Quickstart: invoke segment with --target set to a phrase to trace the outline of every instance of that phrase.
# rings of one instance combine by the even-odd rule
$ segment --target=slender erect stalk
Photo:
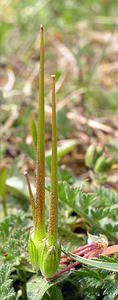
[[[0,195],[2,202],[2,206],[4,215],[6,218],[8,214],[7,213],[6,198],[6,185],[7,173],[7,169],[8,168],[4,167],[0,169]]]
[[[8,214],[7,213],[6,200],[4,196],[2,199],[3,212],[5,217],[7,217]]]
[[[35,223],[35,227],[34,236],[36,240],[42,240],[42,238],[44,238],[46,233],[45,232],[44,214],[45,196],[45,157],[44,136],[44,30],[42,24],[40,27],[40,68],[39,89],[39,104],[38,119],[38,123],[37,144],[37,168],[36,173],[37,171],[36,178],[36,210]]]
[[[57,271],[59,263],[61,250],[57,240],[58,230],[58,196],[57,173],[57,138],[56,115],[55,90],[55,75],[52,75],[52,137],[52,152],[51,175],[51,190],[50,209],[49,224],[48,233],[46,232],[44,211],[45,207],[45,160],[44,137],[44,50],[43,31],[43,27],[41,24],[40,33],[40,80],[39,85],[40,91],[39,104],[37,136],[37,166],[36,189],[36,201],[35,210],[34,227],[30,234],[28,245],[29,255],[31,261],[36,270],[40,270],[43,276],[47,278],[51,277]]]
[[[58,222],[58,191],[57,172],[57,133],[56,116],[56,112],[55,93],[55,75],[50,76],[52,77],[52,152],[51,171],[51,191],[50,210],[49,225],[48,240],[50,245],[56,245],[57,243]]]
[[[32,191],[29,179],[28,173],[26,170],[24,173],[26,180],[29,193],[30,201],[32,209],[33,222],[34,221],[35,223],[35,202]]]

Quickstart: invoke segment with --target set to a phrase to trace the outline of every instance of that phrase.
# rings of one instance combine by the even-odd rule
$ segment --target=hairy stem
[[[73,268],[80,264],[80,263],[81,262],[78,261],[74,262],[70,264],[66,267],[55,273],[53,277],[49,278],[49,280],[53,280],[58,278],[66,272],[71,270]]]
[[[85,254],[89,252],[94,250],[95,252],[96,250],[96,249],[90,246],[89,247],[77,252],[76,255],[80,256]],[[67,262],[72,260],[73,259],[68,257],[66,258],[61,260],[60,263],[61,264],[65,264]],[[74,253],[74,252],[73,251],[73,253]]]
[[[51,171],[51,191],[50,208],[49,227],[48,237],[49,243],[49,244],[54,245],[56,245],[57,241],[58,227],[58,189],[57,170],[57,133],[56,116],[56,112],[55,93],[55,75],[50,76],[52,77],[52,152]]]
[[[37,143],[37,168],[36,173],[37,171],[36,180],[36,207],[35,226],[35,233],[34,235],[35,239],[40,240],[45,237],[45,224],[44,215],[45,195],[45,152],[44,131],[44,30],[42,24],[40,27],[40,68],[39,89],[39,101],[38,122]]]

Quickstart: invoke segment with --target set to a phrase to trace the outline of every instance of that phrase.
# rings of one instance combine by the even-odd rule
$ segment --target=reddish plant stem
[[[87,252],[84,256],[85,258],[89,258],[98,257],[99,255],[99,253],[100,255],[102,250],[98,249],[94,250],[93,250],[88,253]]]
[[[59,277],[64,273],[68,271],[72,268],[73,268],[79,264],[81,263],[77,261],[75,262],[70,264],[65,268],[61,270],[56,273],[55,274],[51,279],[50,277],[50,281],[52,279],[55,279]]]
[[[109,247],[108,247],[104,249],[99,249],[101,248],[95,249],[93,249],[93,247],[90,248],[91,249],[89,252],[89,247],[87,250],[87,248],[84,250],[80,252],[78,252],[79,254],[77,255],[82,255],[79,253],[81,253],[84,252],[84,257],[87,258],[98,257],[96,256],[103,255],[109,255],[115,253],[117,253],[118,251],[118,245],[114,245]],[[79,264],[81,263],[77,261],[75,262],[70,264],[65,268],[59,271],[51,278],[49,279],[56,279],[66,272],[70,270],[72,268],[73,268]],[[92,247],[93,245],[94,244],[94,246],[98,247],[97,243],[93,243],[92,242]],[[84,251],[88,251],[88,253],[85,253]],[[74,251],[77,250],[76,248]],[[87,246],[86,244],[85,246]],[[90,245],[88,246],[90,247]]]
[[[81,256],[89,252],[94,249],[95,252],[97,250],[94,248],[92,247],[94,246],[90,247],[89,245],[89,247],[81,251],[78,251],[76,254],[79,256]],[[62,259],[60,262],[60,264],[63,264],[73,259],[69,257],[68,258]],[[73,253],[72,252],[72,254],[73,254]]]
[[[90,247],[95,246],[96,248],[96,243],[92,243],[88,244],[81,246],[77,248],[71,252],[73,254],[78,253],[80,251]],[[68,255],[64,255],[60,258],[66,258],[67,256]]]

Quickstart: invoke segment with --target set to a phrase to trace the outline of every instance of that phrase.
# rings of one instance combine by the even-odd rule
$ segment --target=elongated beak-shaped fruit
[[[60,258],[60,247],[57,241],[58,227],[58,191],[57,170],[57,133],[56,116],[56,112],[55,91],[55,75],[52,75],[52,127],[52,153],[51,174],[51,190],[50,209],[49,226],[48,231],[47,238],[45,242],[45,246],[43,249],[42,259],[42,263],[40,267],[42,273],[46,278],[53,276],[56,271],[57,270]]]
[[[42,24],[40,27],[40,66],[39,87],[39,99],[38,120],[37,141],[37,156],[36,173],[37,171],[36,178],[36,201],[35,220],[34,237],[37,241],[41,240],[46,236],[45,225],[44,215],[45,197],[45,146],[44,139],[45,141],[44,134],[44,125],[45,121],[44,114],[44,30]]]
[[[52,138],[52,152],[51,175],[51,188],[50,211],[48,231],[46,234],[45,223],[45,217],[44,213],[45,209],[45,159],[44,136],[44,30],[41,24],[40,31],[40,69],[39,92],[40,96],[39,97],[38,125],[37,136],[37,163],[36,192],[36,203],[34,207],[33,197],[32,193],[27,176],[26,176],[32,207],[33,217],[34,223],[34,227],[30,233],[28,247],[30,260],[36,270],[40,270],[43,276],[47,278],[52,277],[57,270],[59,264],[60,256],[60,247],[58,243],[58,190],[57,167],[57,136],[56,113],[55,88],[55,75],[52,75]]]

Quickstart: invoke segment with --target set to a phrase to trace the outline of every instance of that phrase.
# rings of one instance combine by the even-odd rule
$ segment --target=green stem
[[[35,202],[32,191],[29,179],[28,174],[28,173],[26,170],[24,173],[26,180],[28,188],[30,200],[31,205],[32,209],[33,220],[35,223]]]
[[[7,217],[8,216],[6,204],[6,200],[5,196],[3,197],[2,198],[2,203],[4,216]]]
[[[55,93],[55,75],[50,76],[52,77],[52,151],[51,170],[51,193],[50,210],[49,225],[49,229],[48,236],[49,244],[54,245],[58,244],[57,243],[58,227],[58,188],[57,169],[57,133],[56,116],[56,112]]]
[[[44,131],[44,30],[42,24],[40,27],[40,68],[39,89],[39,101],[38,122],[37,143],[37,163],[36,190],[36,207],[35,228],[35,232],[34,236],[36,240],[40,240],[45,237],[46,233],[45,232],[44,211],[45,199],[45,152]]]

